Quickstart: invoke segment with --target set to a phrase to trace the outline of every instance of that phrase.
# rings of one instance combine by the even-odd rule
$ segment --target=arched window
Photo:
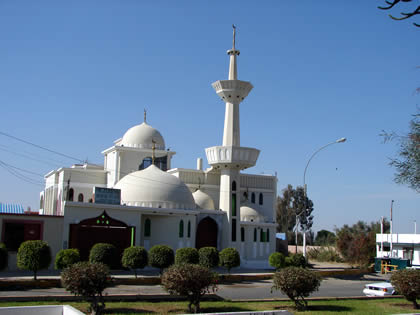
[[[269,242],[270,240],[269,241],[270,235],[269,229],[267,229],[266,234],[266,241]]]
[[[140,164],[138,169],[141,170],[145,169],[151,165],[152,163],[152,159],[151,157],[147,157],[145,158],[144,158],[141,164]]]
[[[232,231],[231,229],[232,233],[231,238],[232,242],[236,242],[236,219],[232,219]]]
[[[44,196],[41,196],[40,201],[40,209],[43,209],[44,207]]]
[[[83,194],[81,192],[78,196],[78,202],[83,202],[84,198]]]
[[[265,242],[265,234],[262,228],[260,231],[260,242]]]
[[[144,236],[146,237],[150,237],[151,235],[151,221],[148,217],[145,221],[144,226]]]
[[[251,197],[251,202],[254,203],[255,203],[255,194],[256,193],[252,192]]]
[[[254,228],[254,242],[257,242],[257,230],[258,229]]]
[[[241,227],[241,242],[244,242],[245,240],[245,232],[244,227]]]
[[[259,195],[259,205],[263,205],[263,195],[261,192]]]
[[[236,181],[233,181],[232,184],[232,191],[236,191]]]
[[[74,197],[74,192],[73,188],[70,188],[68,195],[68,199],[69,201],[73,201]]]
[[[192,222],[188,221],[187,230],[187,237],[190,238],[191,236],[191,223]]]
[[[179,236],[181,239],[184,235],[184,223],[182,219],[179,224]]]

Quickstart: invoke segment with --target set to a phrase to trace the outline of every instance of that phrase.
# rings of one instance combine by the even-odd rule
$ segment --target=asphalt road
[[[239,283],[219,285],[218,291],[215,294],[225,299],[238,300],[268,299],[279,298],[288,298],[279,291],[271,292],[272,280],[262,280],[264,281],[241,282]],[[361,278],[356,277],[343,279],[331,278],[324,279],[318,292],[313,293],[311,297],[342,297],[363,296],[362,290],[365,284],[373,282],[384,281],[384,276],[373,274],[371,275],[366,275]],[[111,295],[156,295],[167,294],[161,286],[157,285],[146,286],[121,285],[106,289],[106,293]],[[11,297],[22,296],[55,296],[72,295],[61,288],[53,288],[49,289],[35,289],[15,291],[9,290],[0,291],[0,297],[13,296]]]

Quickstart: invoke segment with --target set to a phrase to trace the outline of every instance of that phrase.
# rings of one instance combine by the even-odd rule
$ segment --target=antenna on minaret
[[[144,123],[146,123],[146,119],[147,113],[146,109],[144,109]]]
[[[234,24],[232,24],[233,30],[233,42],[232,49],[234,52],[235,48],[235,42],[236,32],[236,28]]]
[[[155,147],[156,141],[152,139],[152,144],[153,142],[152,149],[152,165],[156,164],[155,163],[155,153],[156,145]]]

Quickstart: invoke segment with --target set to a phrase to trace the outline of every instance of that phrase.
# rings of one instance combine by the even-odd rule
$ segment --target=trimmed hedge
[[[398,270],[392,273],[391,278],[391,283],[394,287],[397,292],[405,297],[409,301],[413,303],[413,309],[419,309],[419,305],[417,302],[418,299],[420,299],[420,270],[416,269],[404,269],[402,270]]]
[[[285,267],[285,258],[286,258],[282,253],[278,252],[273,252],[269,257],[269,264],[277,270],[281,269],[281,268]]]
[[[285,258],[285,263],[287,267],[299,267],[306,268],[307,266],[307,262],[305,257],[300,253],[295,253],[297,254],[292,254],[288,257]]]
[[[174,252],[171,247],[170,247],[166,245],[154,245],[149,251],[149,265],[153,267],[158,268],[160,269],[160,273],[162,273],[163,269],[164,269],[168,267],[174,263]]]
[[[229,273],[232,268],[240,266],[240,256],[238,251],[234,248],[225,248],[219,253],[220,265],[221,266],[227,269]]]
[[[195,248],[186,247],[184,248],[180,248],[176,250],[175,259],[175,264],[183,264],[187,263],[190,264],[198,264],[199,262],[199,254],[197,249]]]
[[[17,268],[24,270],[29,270],[34,272],[34,280],[36,280],[37,275],[37,271],[43,269],[47,269],[51,262],[51,251],[49,246],[46,242],[39,240],[29,240],[31,241],[26,241],[21,244],[18,250],[17,257]]]
[[[198,250],[199,257],[199,263],[200,265],[210,269],[213,268],[217,267],[219,264],[219,254],[218,250],[214,247],[203,247]]]
[[[97,243],[91,248],[89,258],[89,262],[94,263],[96,262],[105,264],[106,265],[111,269],[116,268],[119,264],[119,258],[118,256],[116,247],[114,245],[107,243]]]
[[[123,267],[128,268],[134,270],[135,276],[137,279],[137,270],[135,269],[142,269],[146,267],[148,263],[148,255],[147,251],[144,247],[138,246],[133,246],[126,248],[123,253],[122,262]]]
[[[75,263],[79,262],[80,260],[80,254],[78,249],[61,249],[57,254],[55,258],[55,269],[61,270],[66,268]]]

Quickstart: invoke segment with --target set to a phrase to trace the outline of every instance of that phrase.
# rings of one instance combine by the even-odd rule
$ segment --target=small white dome
[[[148,148],[153,148],[153,142],[154,140],[156,149],[163,150],[165,149],[165,143],[163,138],[159,131],[144,122],[141,124],[133,127],[127,130],[122,139],[120,145],[129,147]]]
[[[256,222],[264,222],[265,220],[264,216],[261,215],[258,211],[251,207],[251,203],[247,202],[242,206],[240,208],[240,217],[241,221]]]
[[[150,165],[149,167],[143,170],[131,173],[123,177],[113,188],[121,189],[121,198],[122,202],[128,205],[135,206],[158,208],[189,209],[195,209],[196,207],[192,194],[186,185],[178,178],[161,170],[154,165]]]
[[[213,199],[206,193],[199,189],[193,193],[193,197],[198,208],[203,209],[207,209],[214,210],[215,208]]]

